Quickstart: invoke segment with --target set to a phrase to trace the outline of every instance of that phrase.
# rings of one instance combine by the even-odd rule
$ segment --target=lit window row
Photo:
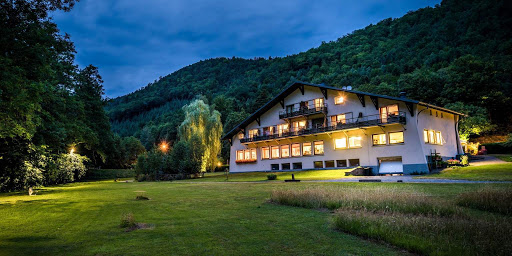
[[[443,144],[443,140],[442,135],[440,131],[428,130],[424,130],[424,141],[425,143],[441,145]]]
[[[347,141],[347,137],[338,138],[334,140],[335,144],[335,149],[357,148],[361,148],[362,146],[362,137],[360,136],[352,136],[348,137],[348,144]]]
[[[236,162],[240,163],[241,162],[254,162],[257,160],[257,156],[256,149],[254,148],[251,149],[239,150],[236,151]]]
[[[317,141],[313,142],[295,143],[289,144],[276,146],[264,147],[261,148],[261,159],[270,159],[287,158],[291,156],[293,157],[308,156],[313,154],[316,155],[324,155],[324,145],[323,141]]]
[[[398,132],[389,132],[387,137],[385,133],[380,134],[376,134],[372,135],[372,139],[373,143],[374,146],[379,145],[387,145],[388,137],[389,139],[389,144],[399,144],[404,143],[404,135],[402,131]]]

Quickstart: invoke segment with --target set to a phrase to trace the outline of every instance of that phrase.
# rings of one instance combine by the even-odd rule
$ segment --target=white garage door
[[[379,160],[381,161],[379,169],[379,173],[382,174],[388,174],[399,173],[403,173],[403,165],[401,160]]]

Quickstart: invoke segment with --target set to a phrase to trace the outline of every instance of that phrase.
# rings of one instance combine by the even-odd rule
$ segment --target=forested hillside
[[[176,129],[183,119],[181,107],[199,95],[221,112],[225,132],[280,91],[295,80],[327,84],[340,87],[349,85],[358,90],[397,96],[400,91],[406,91],[411,98],[446,107],[467,113],[471,116],[466,123],[466,132],[476,134],[488,131],[499,133],[504,133],[511,130],[512,60],[512,10],[507,1],[487,0],[471,0],[455,1],[448,0],[433,8],[424,8],[410,13],[398,19],[387,19],[330,42],[322,42],[320,46],[295,55],[278,58],[259,58],[250,60],[238,58],[219,58],[202,61],[183,68],[152,83],[131,94],[111,100],[106,108],[111,120],[113,130],[121,136],[137,136],[148,149],[159,139],[175,140]]]

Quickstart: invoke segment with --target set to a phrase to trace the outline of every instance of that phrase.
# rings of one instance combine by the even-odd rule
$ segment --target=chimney
[[[399,93],[399,97],[402,98],[407,98],[407,93],[403,91]]]

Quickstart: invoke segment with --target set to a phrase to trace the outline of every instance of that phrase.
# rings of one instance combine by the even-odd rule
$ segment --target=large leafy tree
[[[86,158],[75,153],[71,162],[61,161],[67,154],[72,146],[76,147],[79,153],[87,155],[94,165],[102,165],[113,151],[114,139],[104,108],[102,80],[97,68],[91,65],[80,70],[74,63],[75,49],[67,34],[62,35],[49,16],[50,12],[58,10],[68,11],[75,5],[75,0],[0,0],[0,159],[0,190],[15,190],[39,184],[44,180],[49,183],[50,178],[70,170],[64,163],[80,165],[81,174],[85,167],[81,165]],[[70,179],[56,179],[60,181],[70,181]],[[41,175],[47,175],[43,180]]]
[[[190,148],[192,158],[196,159],[201,159],[200,171],[213,170],[215,167],[221,148],[221,143],[220,139],[222,132],[221,114],[216,109],[212,108],[202,100],[196,100],[183,107],[183,110],[185,114],[185,119],[179,127],[179,134],[180,140],[187,141]],[[196,154],[201,154],[200,156]]]

